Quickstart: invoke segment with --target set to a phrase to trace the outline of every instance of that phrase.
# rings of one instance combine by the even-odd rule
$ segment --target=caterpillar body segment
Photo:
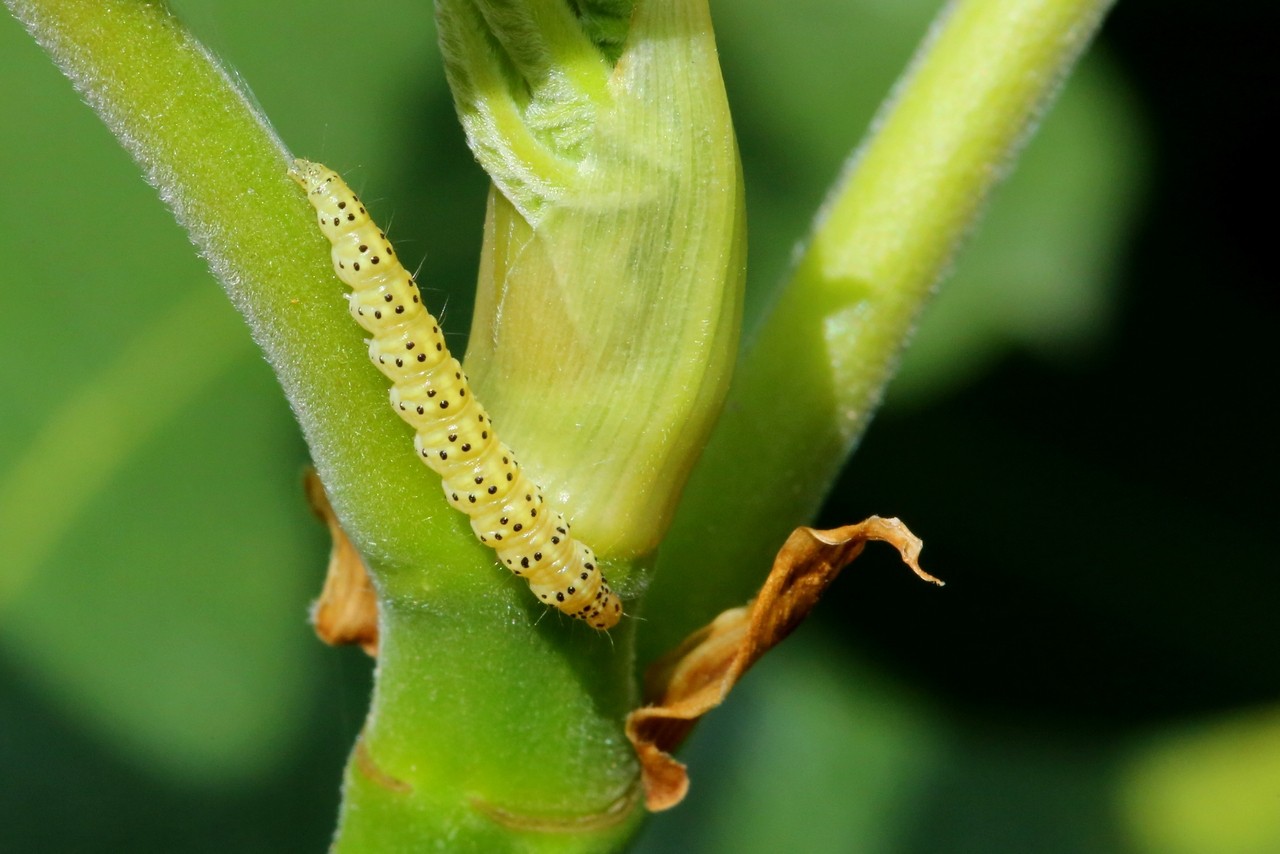
[[[468,516],[473,531],[513,573],[524,578],[539,599],[599,630],[615,626],[622,614],[621,603],[609,587],[590,548],[573,538],[564,515],[546,504],[541,489],[525,475],[510,448],[497,437],[488,414],[472,393],[460,363],[450,354],[437,320],[424,308],[417,285],[396,256],[384,233],[373,223],[359,198],[334,171],[318,164],[298,159],[289,175],[302,186],[316,211],[321,232],[331,241],[334,268],[339,279],[353,290],[347,296],[351,315],[370,335],[369,358],[391,382],[390,399],[393,409],[415,430],[414,449],[421,460],[440,476],[448,503]]]

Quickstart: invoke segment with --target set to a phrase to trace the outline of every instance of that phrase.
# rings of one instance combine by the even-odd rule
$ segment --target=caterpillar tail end
[[[606,631],[617,625],[623,615],[620,599],[606,586],[606,594],[602,603],[599,615],[592,618],[587,618],[588,624],[599,631]]]

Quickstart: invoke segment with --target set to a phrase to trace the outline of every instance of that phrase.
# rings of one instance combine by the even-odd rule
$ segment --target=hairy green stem
[[[284,387],[339,516],[366,555],[399,562],[403,544],[449,539],[459,527],[442,498],[405,447],[404,429],[386,406],[385,384],[363,356],[360,330],[351,323],[309,205],[286,175],[292,158],[248,95],[162,3],[155,0],[8,0],[10,6],[135,159],[184,227],[242,314]],[[385,495],[398,495],[407,500],[388,507]]]
[[[136,159],[185,227],[244,316],[286,390],[339,518],[368,563],[380,592],[382,657],[369,724],[349,772],[340,846],[345,851],[417,850],[448,840],[454,850],[575,850],[609,848],[637,814],[634,759],[622,736],[622,716],[632,706],[633,621],[604,636],[544,608],[475,541],[463,517],[445,504],[438,480],[414,458],[410,433],[388,407],[386,382],[368,362],[360,331],[350,318],[311,208],[286,174],[291,157],[240,87],[160,2],[141,0],[8,0],[10,6]],[[382,784],[392,779],[408,781],[408,793]]]
[[[809,522],[867,425],[920,313],[959,245],[981,215],[985,201],[1101,21],[1112,0],[959,0],[946,9],[864,145],[857,151],[817,217],[812,234],[789,283],[741,359],[723,417],[688,486],[673,528],[664,545],[648,604],[653,630],[642,637],[642,660],[666,648],[719,611],[750,597],[791,528]]]
[[[511,618],[498,600],[477,615],[473,604],[437,599],[425,604],[415,590],[388,588],[380,621],[385,637],[379,651],[379,676],[370,715],[347,770],[343,810],[334,852],[418,851],[448,840],[450,851],[603,851],[617,849],[642,815],[635,757],[618,724],[636,702],[630,677],[635,621],[625,621],[607,636],[578,623],[563,632],[554,612],[517,646],[495,628]]]

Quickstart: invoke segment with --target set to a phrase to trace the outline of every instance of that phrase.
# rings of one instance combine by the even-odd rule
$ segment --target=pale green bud
[[[494,181],[487,217],[475,316],[465,367],[504,436],[556,505],[565,508],[577,534],[606,556],[634,556],[653,550],[665,531],[684,483],[722,406],[736,352],[745,261],[744,209],[740,168],[706,0],[637,0],[616,64],[606,58],[610,43],[596,32],[618,32],[596,24],[592,38],[564,0],[440,0],[438,18],[450,79],[471,147]]]

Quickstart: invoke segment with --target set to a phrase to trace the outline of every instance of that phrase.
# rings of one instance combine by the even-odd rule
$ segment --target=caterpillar
[[[570,527],[562,513],[545,504],[541,489],[524,473],[510,448],[498,438],[488,414],[473,393],[460,364],[448,351],[437,319],[426,310],[413,277],[400,263],[384,233],[373,222],[357,196],[334,170],[299,158],[288,174],[303,188],[316,211],[320,229],[332,245],[332,259],[337,277],[353,290],[347,295],[351,316],[372,336],[367,342],[370,359],[391,382],[390,399],[393,410],[415,430],[414,447],[419,459],[440,476],[448,502],[470,518],[470,525],[481,542],[495,550],[500,561],[528,583],[534,594],[541,600],[601,631],[616,625],[622,614],[621,603],[611,590],[590,547],[570,535]]]

